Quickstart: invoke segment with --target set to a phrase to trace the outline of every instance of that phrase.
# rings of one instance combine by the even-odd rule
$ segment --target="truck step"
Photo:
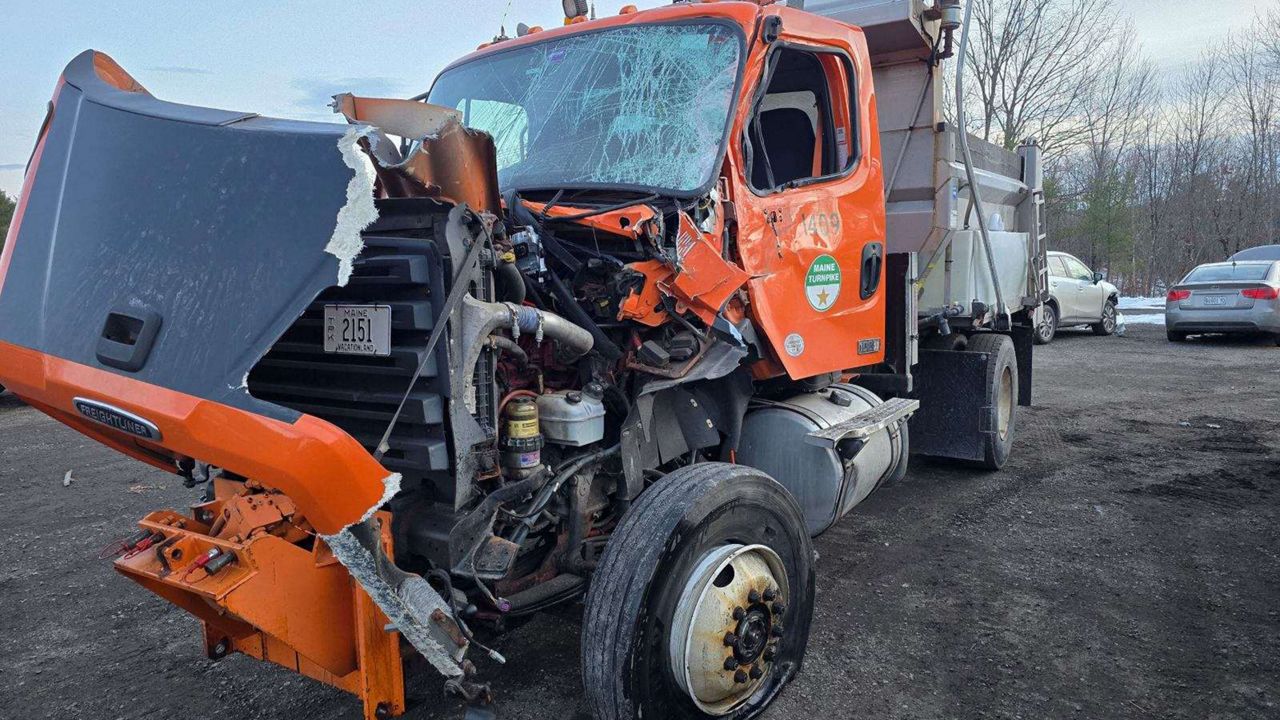
[[[841,442],[847,440],[865,440],[875,433],[911,415],[920,407],[919,400],[906,398],[892,398],[843,422],[809,434],[805,440],[810,444],[834,448]]]

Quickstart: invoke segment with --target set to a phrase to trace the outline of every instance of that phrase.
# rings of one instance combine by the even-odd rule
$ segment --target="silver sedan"
[[[1268,333],[1280,344],[1280,261],[1236,261],[1201,265],[1193,270],[1168,292],[1166,299],[1166,325],[1168,340],[1176,342],[1184,341],[1190,334],[1213,333]]]

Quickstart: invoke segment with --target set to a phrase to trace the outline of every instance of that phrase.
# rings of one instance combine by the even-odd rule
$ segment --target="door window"
[[[815,179],[839,175],[852,167],[857,158],[856,127],[854,107],[853,68],[847,57],[839,53],[782,47],[771,53],[765,77],[766,90],[748,127],[746,142],[747,176],[753,189],[763,191],[793,187]]]
[[[1093,277],[1092,272],[1078,260],[1072,257],[1064,257],[1063,259],[1067,267],[1068,277],[1084,281],[1092,281]]]
[[[1054,277],[1063,278],[1070,278],[1065,264],[1061,256],[1048,256],[1048,266],[1050,275]]]

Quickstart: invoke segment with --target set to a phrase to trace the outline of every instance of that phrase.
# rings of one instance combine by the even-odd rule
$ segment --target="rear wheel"
[[[1104,304],[1102,316],[1099,322],[1091,325],[1091,329],[1095,335],[1106,336],[1114,334],[1117,325],[1116,316],[1117,309],[1114,301],[1108,299]]]
[[[589,706],[598,720],[632,720],[636,718],[695,719],[731,715],[736,719],[752,717],[765,708],[800,667],[807,643],[814,596],[813,550],[800,509],[785,488],[760,471],[737,465],[704,462],[674,471],[643,494],[623,519],[604,551],[587,597],[582,636],[582,673]]]
[[[1168,341],[1173,342],[1185,342],[1187,338],[1187,333],[1169,330],[1166,331]]]
[[[983,419],[984,436],[983,459],[977,463],[986,469],[997,470],[1003,466],[1011,451],[1016,424],[1018,388],[1018,372],[1015,350],[1011,339],[1007,336],[995,333],[980,333],[970,337],[967,351],[988,353],[989,359],[985,385],[985,400],[981,409],[986,415]]]
[[[1056,308],[1051,304],[1045,304],[1042,309],[1042,319],[1040,324],[1036,329],[1034,340],[1035,344],[1040,345],[1044,345],[1050,343],[1056,334],[1058,323],[1058,314]]]

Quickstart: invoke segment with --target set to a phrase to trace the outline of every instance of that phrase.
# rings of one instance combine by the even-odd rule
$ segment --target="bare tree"
[[[1098,50],[1109,47],[1119,37],[1117,16],[1110,0],[972,0],[975,4],[969,60],[973,68],[976,110],[972,115],[975,125],[968,130],[1011,149],[1027,137],[1037,137],[1049,153],[1064,152],[1082,139],[1081,110],[1110,54]]]

